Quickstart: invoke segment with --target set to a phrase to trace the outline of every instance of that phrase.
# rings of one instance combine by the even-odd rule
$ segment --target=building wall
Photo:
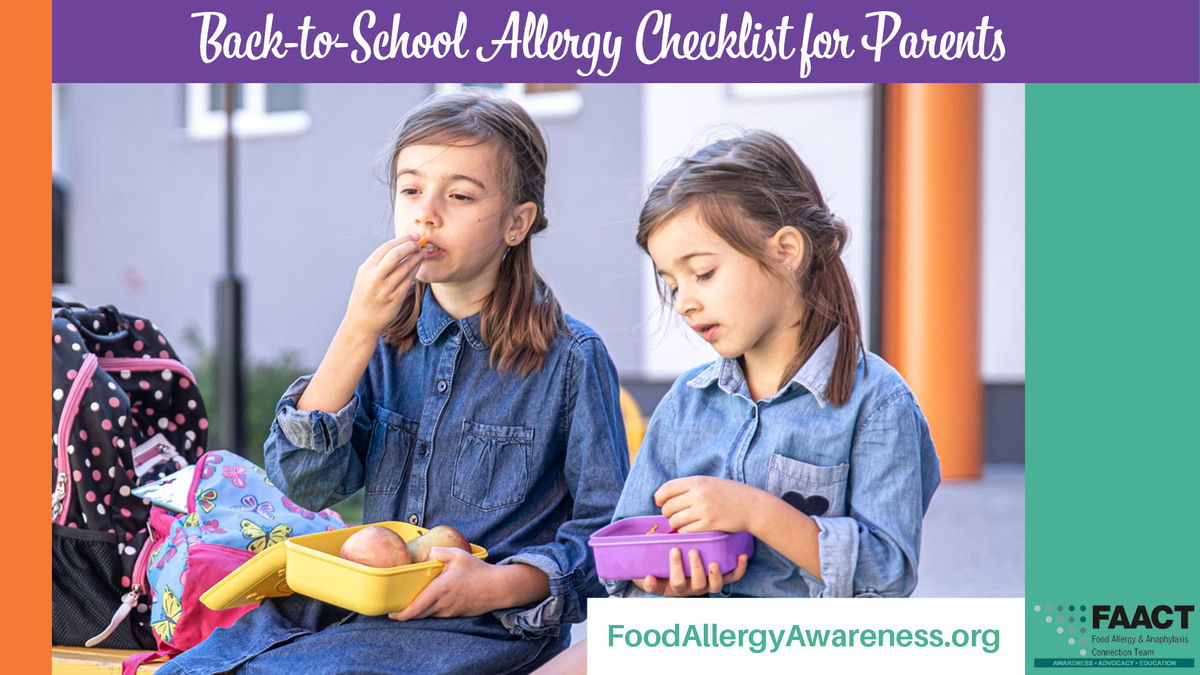
[[[859,293],[863,315],[869,321],[870,91],[862,85],[791,85],[773,92],[769,86],[582,84],[583,110],[570,117],[540,119],[551,147],[546,209],[551,228],[535,241],[535,261],[569,312],[595,328],[606,342],[621,375],[649,413],[668,383],[688,366],[712,359],[710,349],[680,328],[672,312],[662,312],[648,259],[633,242],[637,218],[647,186],[673,158],[735,128],[762,127],[776,130],[793,142],[820,182],[832,209],[848,223],[853,235],[844,258]],[[67,252],[69,287],[56,290],[87,304],[107,303],[154,318],[189,361],[197,354],[188,334],[209,350],[216,341],[214,286],[223,266],[224,212],[222,142],[190,140],[184,132],[184,85],[56,85],[54,169],[69,190]],[[398,118],[435,89],[429,84],[308,84],[303,94],[312,125],[301,134],[241,139],[237,162],[239,270],[245,282],[245,352],[251,361],[275,360],[282,352],[294,353],[300,366],[315,368],[342,315],[357,265],[392,232],[386,190],[377,178],[376,159]],[[1024,319],[1024,86],[986,84],[983,91],[982,310],[981,376],[988,387],[988,444],[1023,457]]]
[[[699,148],[707,142],[741,128],[767,128],[787,138],[816,176],[831,209],[851,227],[851,239],[843,258],[857,291],[866,334],[870,333],[870,251],[871,91],[866,85],[759,85],[736,88],[726,84],[646,85],[644,125],[647,140],[643,152],[643,168],[649,182],[664,169],[672,158]],[[981,376],[986,383],[1011,384],[1024,382],[1024,85],[983,85],[981,229]],[[643,348],[643,376],[651,380],[672,379],[691,366],[713,359],[711,349],[669,314],[660,311],[651,262],[644,258],[642,292],[648,329]]]
[[[707,143],[746,129],[761,128],[776,132],[788,140],[815,175],[831,210],[845,221],[851,230],[851,238],[843,258],[860,298],[860,308],[864,321],[869,321],[869,240],[871,184],[871,100],[870,85],[757,85],[749,89],[727,84],[647,84],[643,121],[647,141],[643,150],[643,166],[648,184],[671,165],[671,159],[703,147]],[[683,325],[673,312],[662,310],[651,261],[642,256],[642,295],[647,339],[643,343],[643,377],[672,380],[688,368],[714,359],[711,347]]]
[[[214,286],[224,264],[223,142],[189,140],[183,130],[183,85],[62,85],[58,91],[63,134],[61,170],[70,191],[68,247],[69,287],[61,290],[84,303],[113,303],[124,310],[152,317],[188,359],[196,353],[183,338],[190,330],[210,349],[216,341]],[[287,350],[311,368],[317,364],[342,315],[358,264],[392,233],[386,188],[376,178],[376,159],[400,116],[434,90],[427,84],[372,85],[306,84],[303,98],[312,123],[307,131],[293,135],[242,139],[237,147],[238,268],[245,282],[245,341],[249,360],[268,360]],[[640,203],[640,88],[636,85],[582,85],[583,110],[570,118],[541,120],[551,148],[547,200],[550,229],[535,241],[535,260],[568,311],[601,332],[620,370],[638,369],[639,338],[630,305],[638,291],[631,223]]]

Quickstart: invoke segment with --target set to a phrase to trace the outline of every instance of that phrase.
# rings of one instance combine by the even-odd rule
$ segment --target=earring
[[[517,236],[513,235],[509,237],[509,242],[511,243],[515,243],[516,239],[516,237]]]
[[[789,272],[791,272],[793,271],[793,267],[791,266],[786,266],[786,270]]]

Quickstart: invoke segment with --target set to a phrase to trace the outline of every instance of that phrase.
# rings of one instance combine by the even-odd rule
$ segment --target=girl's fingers
[[[689,478],[681,478],[668,481],[661,486],[654,494],[655,504],[660,507],[665,505],[671,499],[687,491],[689,486]]]
[[[384,254],[376,264],[385,276],[390,274],[405,263],[412,263],[421,259],[420,255],[413,255],[419,251],[414,240],[406,239],[392,241],[400,241]]]
[[[726,584],[732,583],[739,580],[743,577],[748,565],[748,555],[746,554],[739,555],[737,567],[733,571],[723,576],[723,583]]]
[[[684,572],[681,549],[676,547],[671,549],[669,558],[670,562],[670,570],[668,582],[668,588],[676,595],[682,596],[688,594],[689,587],[687,578]]]
[[[664,586],[663,582],[659,579],[648,574],[642,581],[642,590],[654,595],[663,595]]]
[[[376,265],[389,253],[402,244],[409,242],[416,242],[417,236],[412,234],[394,238],[384,242],[374,250],[367,260],[368,264]]]
[[[695,549],[689,550],[690,574],[689,578],[690,584],[690,590],[692,594],[700,594],[706,592],[708,585],[708,581],[706,576],[704,566],[699,551]]]
[[[721,572],[719,563],[714,562],[709,565],[707,581],[708,583],[707,591],[711,594],[719,593],[724,586],[725,582]]]
[[[692,512],[694,510],[684,507],[668,516],[665,512],[664,515],[668,519],[668,523],[672,529],[681,532],[685,532],[685,528],[697,520]]]

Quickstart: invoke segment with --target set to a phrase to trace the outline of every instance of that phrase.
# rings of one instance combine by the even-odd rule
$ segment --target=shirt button
[[[446,388],[447,388],[447,384],[445,380],[440,380],[437,384],[437,388],[438,392],[445,392]]]
[[[419,520],[417,515],[415,514],[411,514],[408,519],[409,523],[413,525],[417,525],[418,521]]]
[[[425,457],[427,450],[427,445],[424,443],[420,443],[418,446],[418,453],[420,457]]]

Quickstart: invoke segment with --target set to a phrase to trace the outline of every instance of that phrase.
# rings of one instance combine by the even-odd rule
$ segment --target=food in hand
[[[424,534],[408,542],[408,548],[413,563],[424,562],[428,559],[428,555],[431,548],[438,547],[459,548],[470,553],[471,547],[465,536],[459,530],[447,525],[440,525],[432,528]]]
[[[409,549],[401,536],[386,527],[378,526],[369,526],[356,532],[346,539],[339,552],[339,557],[367,566],[383,568],[407,565],[413,562]]]

